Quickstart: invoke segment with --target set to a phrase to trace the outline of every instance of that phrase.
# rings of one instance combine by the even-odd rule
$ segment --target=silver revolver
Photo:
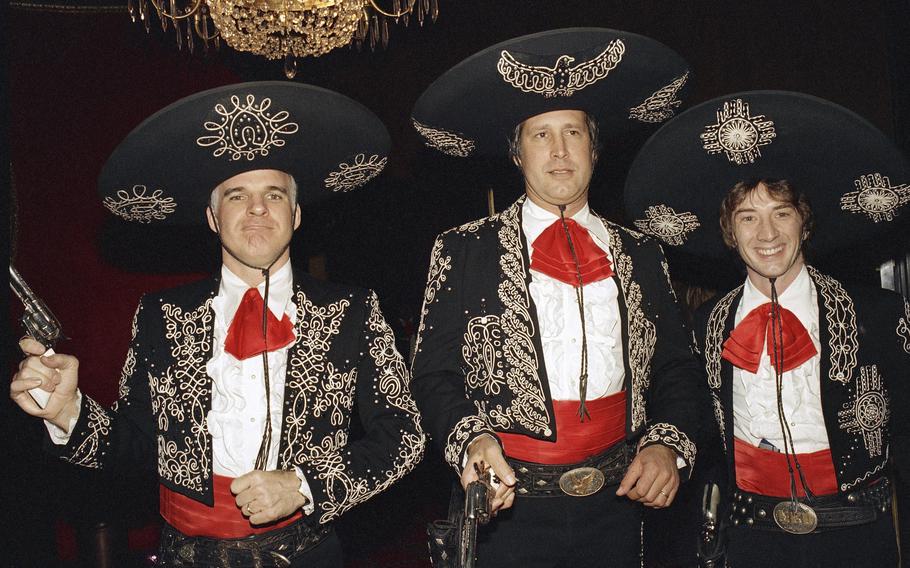
[[[45,355],[54,355],[53,347],[59,339],[64,337],[61,324],[47,306],[31,289],[15,268],[10,263],[10,286],[23,305],[23,314],[20,320],[28,335],[40,342],[46,349]],[[46,405],[50,395],[48,392],[36,387],[29,390],[29,393],[42,408]]]

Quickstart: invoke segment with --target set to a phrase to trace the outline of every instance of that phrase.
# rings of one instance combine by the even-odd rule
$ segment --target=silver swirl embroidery
[[[105,408],[91,398],[84,396],[83,412],[87,412],[87,431],[85,435],[78,437],[78,444],[70,455],[64,457],[65,460],[77,465],[95,469],[102,468],[100,457],[102,445],[109,445],[109,437],[111,430],[111,418]]]
[[[898,215],[900,208],[910,202],[910,184],[891,185],[889,177],[876,172],[865,175],[854,181],[856,190],[844,194],[840,200],[842,210],[858,214],[864,214],[875,223],[883,221],[890,222]]]
[[[723,152],[728,160],[737,165],[751,164],[761,156],[760,148],[771,143],[776,136],[773,121],[765,119],[763,115],[751,116],[748,103],[739,98],[731,101],[726,101],[716,113],[718,123],[707,126],[700,137],[704,144],[704,149],[711,155]]]
[[[472,440],[479,434],[487,432],[491,432],[491,428],[480,416],[474,415],[469,415],[458,421],[447,438],[444,453],[445,460],[460,474],[462,470],[462,459],[465,454],[467,443]]]
[[[312,426],[307,424],[311,406],[330,407],[332,402],[326,401],[322,380],[330,370],[327,355],[334,337],[338,334],[350,302],[346,298],[321,307],[313,303],[301,290],[294,299],[297,307],[297,322],[295,328],[297,340],[288,353],[286,388],[286,407],[283,439],[294,440],[312,439]],[[305,461],[308,451],[312,454],[314,448],[305,444],[296,445],[288,444],[284,448],[280,458],[284,467]]]
[[[149,375],[152,407],[158,423],[158,472],[160,477],[180,486],[199,492],[204,490],[205,481],[211,476],[210,451],[207,423],[207,414],[210,402],[211,388],[206,369],[206,358],[211,352],[213,338],[211,333],[214,318],[210,298],[193,311],[184,311],[181,307],[163,302],[161,306],[165,327],[165,336],[169,342],[173,363],[159,376]],[[175,425],[187,424],[189,428],[182,436],[166,437],[172,419]]]
[[[325,307],[314,306],[301,291],[298,295],[298,329],[309,329],[310,349],[295,351],[293,356],[303,368],[295,372],[293,384],[287,383],[297,394],[294,398],[292,416],[286,418],[289,438],[302,441],[296,454],[287,448],[283,456],[284,467],[294,463],[308,463],[324,483],[328,500],[317,505],[321,511],[320,522],[325,523],[387,488],[413,468],[423,453],[423,434],[418,425],[417,410],[407,387],[408,374],[402,359],[395,348],[391,329],[382,317],[375,294],[369,297],[370,312],[366,323],[373,335],[368,352],[379,371],[374,387],[376,394],[384,399],[386,403],[403,411],[412,418],[417,432],[402,432],[402,443],[388,470],[361,478],[349,473],[343,455],[349,439],[346,429],[353,403],[356,374],[355,369],[345,375],[350,383],[341,388],[331,388],[327,393],[320,379],[320,369],[325,361],[333,338],[338,332],[350,302],[342,299]],[[306,399],[312,399],[314,407],[329,408],[346,407],[345,420],[332,425],[344,427],[314,443],[313,427],[306,427]],[[303,324],[305,317],[311,320]]]
[[[135,342],[138,331],[138,319],[142,309],[141,302],[134,313],[131,325],[131,341],[123,367],[122,366],[121,376],[118,388],[118,400],[114,404],[113,410],[116,412],[120,399],[126,399],[130,393],[130,386],[129,381],[135,371],[136,363]]]
[[[519,200],[500,215],[501,221],[498,237],[504,251],[499,260],[501,269],[505,277],[499,284],[498,295],[504,309],[500,317],[503,345],[500,356],[506,360],[506,383],[513,397],[507,409],[498,404],[488,408],[488,417],[498,427],[505,430],[510,429],[515,421],[532,432],[548,436],[552,434],[549,424],[551,419],[544,396],[544,391],[538,369],[542,366],[534,347],[533,337],[536,332],[530,312],[530,298],[525,278],[528,269],[524,264],[520,235],[519,211],[523,200]]]
[[[661,123],[674,116],[676,110],[683,102],[676,97],[687,81],[689,73],[687,72],[669,84],[654,92],[637,106],[630,108],[629,118],[648,123]]]
[[[720,397],[717,392],[712,390],[711,393],[712,402],[714,417],[718,425],[721,438],[721,441],[724,452],[727,452],[727,445],[725,431],[725,422],[723,406]]]
[[[445,154],[456,157],[467,157],[471,155],[475,149],[476,143],[472,140],[447,130],[434,128],[424,124],[412,118],[412,124],[416,131],[424,138],[426,146],[433,148]]]
[[[336,192],[347,192],[363,186],[381,173],[387,163],[387,157],[380,157],[374,154],[368,158],[362,153],[356,156],[352,163],[341,163],[336,171],[331,172],[324,182],[327,189]]]
[[[904,308],[904,315],[898,319],[898,324],[896,328],[896,332],[898,336],[902,341],[903,345],[903,349],[905,353],[910,354],[910,302],[904,300],[903,304]]]
[[[721,373],[721,358],[723,339],[726,323],[733,300],[739,295],[743,287],[742,285],[727,293],[715,306],[710,313],[707,324],[705,346],[706,373],[709,387],[713,390],[720,389],[722,380]]]
[[[607,77],[610,72],[620,64],[625,50],[625,45],[621,39],[615,39],[596,57],[572,66],[576,59],[569,55],[560,55],[552,67],[528,65],[519,61],[507,50],[502,51],[497,65],[497,69],[504,81],[523,92],[541,94],[548,98],[559,96],[567,97]]]
[[[635,226],[643,232],[659,239],[672,246],[679,246],[684,244],[689,233],[701,226],[695,215],[690,212],[683,212],[677,213],[673,208],[663,204],[649,206],[645,212],[645,218],[634,221]]]
[[[282,137],[298,132],[299,128],[297,123],[289,121],[290,115],[286,110],[272,113],[268,111],[272,102],[270,98],[264,98],[257,103],[254,94],[247,94],[243,102],[237,94],[230,97],[230,106],[219,103],[213,109],[220,117],[218,122],[206,121],[203,127],[214,135],[197,137],[196,143],[201,147],[216,146],[212,156],[217,157],[227,154],[231,161],[243,159],[251,161],[258,157],[266,157],[272,149],[283,147],[286,142]]]
[[[113,214],[125,220],[139,222],[145,224],[164,219],[175,211],[177,205],[173,198],[164,196],[163,190],[158,189],[149,193],[146,185],[134,185],[130,191],[121,189],[116,192],[115,197],[109,196],[104,198],[103,205]]]
[[[419,351],[426,326],[425,322],[430,306],[435,300],[437,294],[447,279],[447,274],[451,269],[452,256],[448,255],[442,256],[443,245],[443,236],[438,236],[434,243],[430,256],[427,281],[416,340],[411,357],[411,363],[413,367],[414,359]]]
[[[467,386],[472,389],[482,389],[487,396],[494,396],[499,394],[502,385],[506,383],[506,378],[502,368],[502,360],[504,339],[499,317],[494,315],[487,315],[471,318],[468,323],[462,346],[462,355],[467,367],[465,378]]]
[[[856,316],[853,301],[838,281],[820,273],[811,266],[807,266],[808,272],[816,284],[824,302],[826,319],[830,336],[829,345],[831,370],[829,379],[846,384],[852,380],[854,370],[857,364],[857,355],[859,348],[857,333]]]
[[[614,269],[622,286],[627,309],[628,361],[632,376],[631,403],[631,427],[633,431],[645,424],[647,418],[645,399],[650,383],[650,366],[657,340],[655,324],[647,318],[642,307],[643,295],[640,287],[633,277],[634,268],[632,258],[621,247],[622,240],[618,229],[604,220],[610,239],[610,245],[614,260]],[[633,237],[640,238],[639,234],[629,232]]]
[[[672,424],[666,423],[655,423],[647,429],[647,431],[640,441],[638,445],[639,450],[646,446],[658,443],[673,449],[680,455],[689,467],[693,466],[697,451],[696,446],[685,434]]]
[[[884,469],[885,466],[888,465],[888,461],[884,460],[876,466],[871,470],[867,472],[861,477],[857,478],[851,482],[847,483],[842,483],[840,486],[841,491],[847,491],[851,488],[856,486],[862,482],[870,478],[877,473]]]

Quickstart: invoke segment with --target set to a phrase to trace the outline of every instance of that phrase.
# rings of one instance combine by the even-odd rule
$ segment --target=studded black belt
[[[524,497],[547,497],[568,495],[581,496],[593,494],[603,487],[618,484],[622,479],[631,461],[633,452],[631,447],[623,441],[603,452],[578,463],[552,465],[526,462],[506,457],[516,476],[516,495]]]
[[[813,532],[872,523],[881,516],[889,513],[891,506],[891,485],[888,477],[882,477],[866,484],[861,488],[851,492],[825,496],[815,497],[811,502],[805,499],[799,501],[811,507],[817,517],[817,527]],[[782,531],[772,516],[774,509],[781,503],[789,500],[740,491],[735,491],[732,496],[730,520],[734,526],[742,526],[765,530]]]
[[[302,519],[290,525],[268,532],[243,538],[221,539],[186,536],[167,523],[163,527],[159,551],[158,567],[249,568],[278,567],[290,567],[293,559],[319,544],[332,530],[330,526],[321,525],[314,529]]]

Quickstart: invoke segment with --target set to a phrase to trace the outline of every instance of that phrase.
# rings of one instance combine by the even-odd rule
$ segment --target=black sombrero
[[[329,90],[294,82],[252,82],[221,87],[195,94],[175,102],[144,121],[124,139],[109,158],[100,175],[99,190],[106,208],[123,219],[145,223],[199,224],[205,222],[204,209],[212,190],[221,182],[245,171],[261,169],[281,170],[294,176],[298,186],[298,202],[306,204],[362,186],[381,172],[386,163],[390,142],[386,128],[373,113],[352,99]]]
[[[508,140],[515,126],[530,117],[549,111],[570,109],[587,111],[598,119],[605,136],[620,136],[636,125],[660,123],[672,117],[681,103],[679,96],[689,77],[688,65],[675,51],[652,39],[631,33],[602,28],[569,28],[549,31],[512,39],[483,50],[458,64],[433,82],[419,99],[412,112],[412,124],[428,145],[452,156],[504,155]]]
[[[818,230],[812,240],[815,250],[823,255],[853,243],[878,236],[892,229],[901,210],[910,200],[910,162],[882,132],[860,116],[836,104],[807,94],[778,91],[750,91],[723,96],[691,108],[666,124],[646,142],[632,164],[625,185],[625,204],[628,216],[639,229],[681,249],[700,256],[718,258],[726,254],[717,219],[723,197],[737,182],[767,178],[787,180],[810,199]]]

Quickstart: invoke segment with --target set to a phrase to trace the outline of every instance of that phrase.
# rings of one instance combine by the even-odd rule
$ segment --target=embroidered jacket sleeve
[[[78,420],[72,430],[67,445],[58,445],[48,442],[45,446],[49,452],[77,465],[98,469],[113,469],[119,467],[155,471],[156,456],[155,445],[155,430],[147,382],[148,372],[146,365],[150,347],[145,340],[149,322],[141,300],[132,321],[132,339],[122,371],[119,387],[119,397],[110,410],[83,393]]]
[[[413,380],[412,389],[430,435],[443,450],[445,460],[460,474],[467,445],[481,434],[488,434],[495,437],[493,430],[466,395],[466,379],[462,363],[462,348],[464,341],[464,319],[460,294],[461,287],[457,281],[464,269],[464,245],[456,232],[451,231],[437,237],[432,249],[420,325],[412,365]]]
[[[319,392],[310,399],[310,412],[314,414],[330,413],[335,432],[317,440],[312,429],[303,433],[306,457],[303,462],[296,464],[303,471],[313,495],[319,523],[329,522],[350,509],[388,488],[416,466],[422,458],[425,440],[419,421],[418,411],[410,392],[407,366],[396,348],[392,330],[383,318],[376,295],[371,291],[363,301],[360,320],[359,361],[346,372],[335,368],[332,362],[327,361]],[[354,441],[348,441],[349,429],[344,426],[347,414],[341,409],[350,407],[356,402],[364,436]]]
[[[648,369],[637,370],[647,376],[647,419],[643,435],[639,443],[639,449],[658,443],[672,448],[686,463],[690,475],[696,456],[695,434],[698,430],[701,409],[707,405],[707,394],[689,333],[682,317],[679,305],[670,283],[668,266],[661,248],[653,242],[644,241],[639,248],[643,253],[641,261],[654,263],[653,267],[643,266],[638,283],[648,319],[653,322],[654,346]],[[635,286],[629,286],[628,297],[637,294]],[[626,297],[627,306],[635,305],[636,298]],[[630,352],[630,365],[635,365],[637,360],[635,354]],[[630,321],[635,317],[635,313],[628,313]],[[653,277],[646,277],[653,269]]]
[[[880,360],[890,362],[884,373],[890,400],[890,416],[891,444],[890,451],[896,469],[897,493],[900,534],[901,542],[910,542],[910,517],[907,513],[910,509],[910,303],[905,299],[901,301],[895,298],[894,305],[891,310],[892,316],[885,330],[886,338],[893,338],[891,343],[884,342],[893,355],[883,354]]]

